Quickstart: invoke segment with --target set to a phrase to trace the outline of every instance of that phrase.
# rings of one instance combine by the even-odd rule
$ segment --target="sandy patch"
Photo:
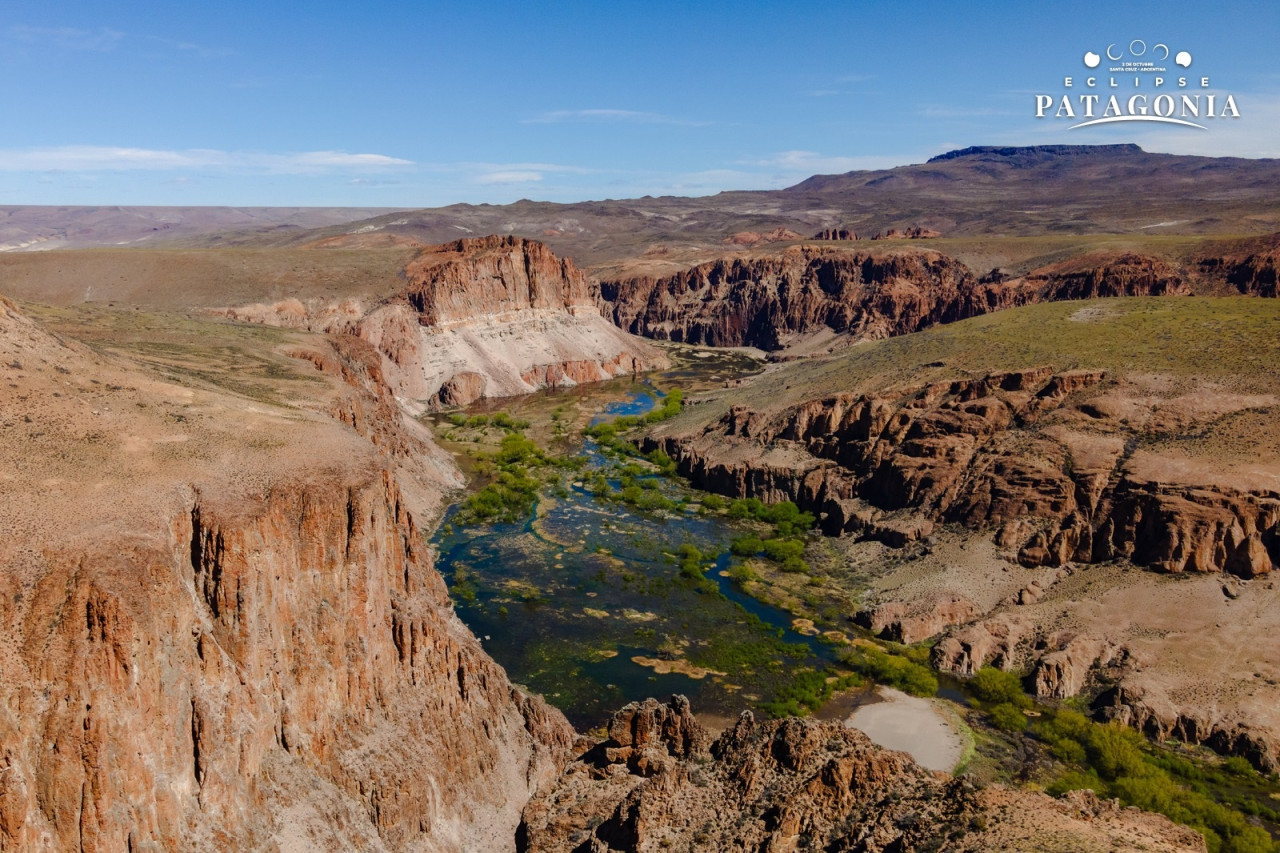
[[[931,700],[910,696],[900,691],[885,687],[877,687],[876,692],[881,701],[861,706],[845,720],[845,726],[863,731],[874,742],[883,747],[908,753],[920,765],[931,770],[951,772],[962,757],[964,750],[964,738],[956,731],[947,715]]]
[[[683,659],[669,660],[639,656],[631,657],[632,662],[652,669],[658,674],[669,674],[673,673],[682,674],[694,679],[700,680],[708,675],[726,676],[726,673],[698,667]]]
[[[792,628],[798,633],[807,636],[815,636],[819,634],[819,630],[817,629],[813,620],[805,618],[795,618],[792,622]]]

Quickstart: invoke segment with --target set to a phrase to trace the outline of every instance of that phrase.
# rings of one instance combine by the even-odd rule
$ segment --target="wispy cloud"
[[[233,52],[227,49],[211,47],[187,40],[166,38],[161,36],[133,34],[104,27],[89,29],[70,27],[40,27],[17,24],[3,30],[9,39],[31,45],[83,52],[108,52],[131,42],[135,48],[145,45],[157,46],[170,50],[194,54],[204,58],[227,55]]]
[[[784,171],[809,175],[821,173],[835,173],[859,170],[889,168],[908,162],[909,158],[902,156],[830,156],[803,150],[793,150],[778,153],[766,158],[752,160],[746,159],[739,161],[740,165],[775,169]]]
[[[100,171],[216,169],[284,174],[302,174],[341,171],[376,171],[414,166],[412,161],[380,154],[319,151],[280,154],[255,152],[232,152],[213,149],[195,149],[173,150],[96,146],[60,146],[56,147],[0,150],[0,171],[22,172],[67,171],[87,172]]]
[[[960,107],[944,104],[922,104],[918,109],[918,114],[927,118],[964,118],[998,116],[1017,116],[1022,114],[1014,110],[989,107]]]
[[[818,88],[811,89],[803,93],[810,97],[828,97],[855,94],[858,89],[852,88],[876,79],[877,75],[873,74],[848,74],[830,78],[812,81],[819,84]]]
[[[552,123],[595,122],[677,125],[682,126],[709,126],[712,122],[692,120],[669,116],[657,113],[618,109],[582,109],[578,110],[559,110],[547,112],[535,117],[523,120],[522,123]]]
[[[6,29],[6,33],[12,38],[25,43],[48,45],[66,50],[102,52],[112,50],[126,37],[125,33],[104,27],[93,30],[68,27],[38,27],[23,25],[12,25]]]
[[[513,170],[514,171],[497,171],[480,174],[474,177],[474,182],[485,185],[514,184],[538,182],[542,181],[544,176],[541,172]]]

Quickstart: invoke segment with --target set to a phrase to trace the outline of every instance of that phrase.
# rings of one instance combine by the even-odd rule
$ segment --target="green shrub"
[[[1031,700],[1023,691],[1020,679],[1016,674],[989,667],[984,667],[978,671],[968,683],[969,690],[982,702],[993,704],[1008,703],[1020,709],[1030,708]]]
[[[700,496],[699,501],[704,508],[710,511],[719,511],[723,509],[728,505],[728,501],[721,496],[713,493],[705,493]]]
[[[1015,706],[1007,702],[995,705],[987,712],[992,724],[999,729],[1010,732],[1021,732],[1027,728],[1028,718]]]
[[[936,677],[928,668],[901,656],[888,653],[879,649],[860,645],[848,648],[838,655],[841,661],[856,671],[873,679],[878,683],[893,687],[915,696],[934,696],[939,686]]]
[[[816,671],[806,668],[794,672],[791,682],[778,689],[773,700],[761,703],[760,707],[775,718],[790,716],[806,716],[820,708],[836,691],[856,686],[862,682],[857,674],[833,677],[826,671]]]

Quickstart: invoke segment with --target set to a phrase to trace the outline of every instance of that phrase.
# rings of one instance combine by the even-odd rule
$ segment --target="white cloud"
[[[841,173],[851,171],[890,168],[912,161],[907,155],[843,156],[829,156],[810,151],[792,150],[778,153],[763,159],[738,161],[741,165],[775,169],[795,173],[802,173],[806,176],[825,173]]]
[[[210,149],[169,150],[102,146],[60,146],[28,149],[0,149],[0,171],[23,172],[54,171],[121,171],[144,170],[218,169],[285,174],[301,174],[336,171],[374,171],[415,165],[411,161],[379,154],[320,151],[279,154],[255,152],[233,152]]]
[[[96,30],[88,30],[69,27],[50,28],[21,25],[12,25],[6,31],[11,38],[27,43],[51,45],[63,49],[85,51],[107,51],[113,49],[127,34],[104,27]]]
[[[606,122],[649,124],[661,124],[687,126],[707,126],[712,122],[690,120],[649,112],[618,109],[582,109],[580,110],[559,110],[547,112],[533,118],[525,119],[522,123]]]
[[[473,178],[476,183],[487,185],[528,183],[543,181],[542,173],[535,171],[516,171],[500,171],[481,173]]]

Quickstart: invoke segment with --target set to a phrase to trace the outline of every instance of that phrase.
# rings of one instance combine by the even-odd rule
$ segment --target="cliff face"
[[[984,665],[1031,671],[1027,686],[1043,697],[1072,697],[1092,684],[1099,671],[1123,690],[1099,701],[1099,713],[1130,722],[1154,734],[1206,742],[1271,769],[1280,764],[1280,728],[1266,655],[1249,653],[1259,633],[1273,630],[1274,570],[1280,562],[1280,471],[1266,456],[1234,464],[1188,456],[1178,444],[1212,435],[1216,424],[1275,406],[1274,396],[1230,394],[1208,384],[1173,392],[1153,379],[1113,377],[1100,370],[1055,371],[1045,367],[821,397],[794,404],[735,405],[696,428],[662,427],[641,443],[645,450],[660,448],[699,486],[728,496],[793,501],[816,515],[825,533],[879,541],[920,559],[943,534],[981,543],[1032,572],[1020,581],[1007,564],[985,577],[975,565],[971,579],[947,565],[934,585],[907,580],[908,589],[872,602],[854,620],[889,638],[911,643],[941,635],[932,653],[936,667],[967,677]],[[1176,588],[1145,577],[1114,577],[1116,560],[1162,573],[1206,576]],[[1191,657],[1208,649],[1236,661],[1230,672]],[[975,561],[958,550],[949,559]]]
[[[0,549],[0,850],[508,849],[524,800],[554,775],[575,735],[559,712],[517,690],[453,614],[444,585],[421,542],[417,513],[434,511],[457,474],[376,390],[378,360],[361,340],[335,347],[308,335],[286,344],[312,364],[269,354],[278,371],[270,392],[253,401],[201,384],[191,388],[48,336],[0,300],[0,351],[16,393],[0,401],[5,489],[0,525],[12,532]]]
[[[795,850],[876,851],[930,849],[1131,849],[1197,851],[1205,849],[1202,837],[1165,819],[1101,803],[1089,792],[1077,792],[1060,801],[1041,794],[997,789],[976,790],[966,783],[920,769],[906,755],[875,748],[861,732],[837,725],[793,719],[757,723],[749,712],[714,742],[692,716],[683,696],[662,705],[652,699],[623,708],[609,724],[608,738],[570,765],[552,790],[527,805],[520,830],[521,851]]]
[[[940,254],[925,252],[882,255],[803,246],[760,258],[710,262],[661,279],[642,278],[601,283],[608,314],[620,328],[647,337],[718,346],[755,346],[765,349],[779,349],[787,337],[827,329],[840,333],[871,337],[889,337],[1018,303],[1006,289],[980,284],[964,266]]]
[[[1121,557],[1165,571],[1229,572],[1246,578],[1266,574],[1280,558],[1280,482],[1250,488],[1200,482],[1174,483],[1149,454],[1134,454],[1121,439],[1090,443],[1085,436],[1062,430],[1027,433],[1027,428],[1050,416],[1072,396],[1106,380],[1103,371],[1054,372],[1041,368],[864,395],[842,394],[806,403],[773,416],[737,406],[697,438],[667,438],[659,443],[694,480],[722,493],[792,501],[823,516],[825,529],[832,534],[874,532],[877,511],[914,510],[935,521],[958,522],[972,528],[997,528],[1002,544],[1017,548],[1019,561],[1028,566],[1059,566],[1068,561],[1098,562]],[[770,466],[768,455],[756,455],[760,463],[719,461],[714,448],[734,441],[767,447],[785,442],[804,449],[807,461]]]
[[[1013,280],[997,272],[979,279],[959,261],[932,251],[906,251],[876,254],[800,245],[766,257],[709,262],[661,279],[642,277],[601,284],[607,313],[619,327],[646,337],[717,346],[749,345],[775,351],[798,337],[827,330],[851,338],[881,338],[910,333],[932,326],[1029,303],[1110,296],[1184,295],[1193,292],[1185,274],[1166,261],[1132,253],[1095,253],[1041,268]]]
[[[371,308],[350,302],[307,305],[294,301],[224,310],[232,318],[327,332],[353,334],[372,344],[383,357],[383,371],[401,404],[413,412],[465,405],[479,398],[524,394],[542,387],[564,386],[603,380],[661,366],[666,360],[655,348],[618,330],[599,315],[597,288],[569,261],[557,258],[543,244],[522,238],[491,236],[423,249],[405,268],[406,287],[400,295]]]
[[[1280,295],[1280,233],[1263,237],[1236,241],[1201,253],[1194,261],[1200,275],[1210,282],[1220,283],[1223,291],[1274,298]]]
[[[1130,252],[1120,253],[1096,253],[1073,258],[1068,261],[1035,270],[1013,285],[1032,292],[1034,296],[1030,301],[1056,301],[1104,297],[1189,295],[1192,291],[1184,274],[1168,261]]]

